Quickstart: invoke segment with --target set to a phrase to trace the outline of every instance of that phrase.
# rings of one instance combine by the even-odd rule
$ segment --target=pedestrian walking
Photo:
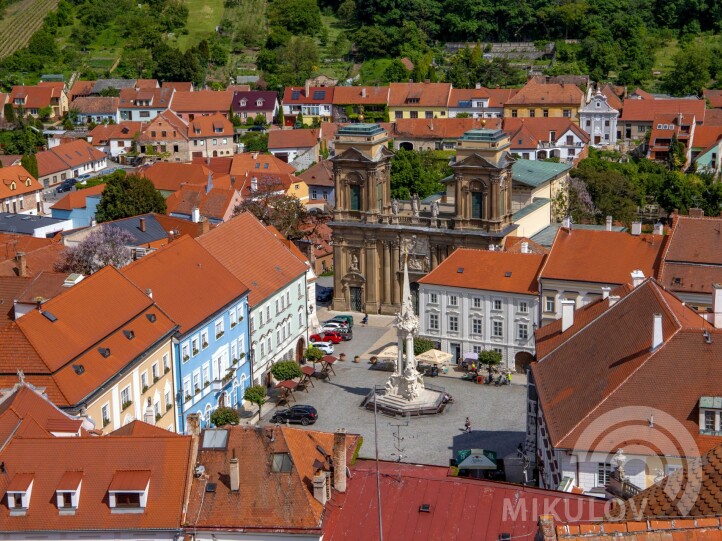
[[[465,426],[465,431],[466,433],[470,433],[471,431],[471,423],[469,417],[466,417]]]

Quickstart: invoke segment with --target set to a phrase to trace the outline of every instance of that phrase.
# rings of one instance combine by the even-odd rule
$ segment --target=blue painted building
[[[102,196],[105,186],[103,184],[85,189],[70,192],[51,206],[51,216],[55,218],[72,221],[72,229],[76,229],[90,226],[95,218],[96,210]]]
[[[139,287],[147,292],[154,300],[179,326],[179,331],[173,339],[174,390],[178,407],[177,431],[184,432],[187,414],[199,413],[204,427],[209,426],[211,413],[220,406],[236,407],[240,404],[246,388],[251,385],[251,365],[248,352],[249,341],[248,312],[248,288],[194,240],[183,236],[164,249],[155,251],[124,268],[122,272]]]

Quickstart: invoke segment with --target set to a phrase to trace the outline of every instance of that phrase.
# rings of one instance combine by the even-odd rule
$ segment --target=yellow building
[[[171,338],[178,326],[153,303],[152,292],[143,292],[110,265],[88,277],[74,275],[62,284],[57,295],[38,305],[38,309],[16,313],[16,325],[20,332],[14,333],[14,346],[25,353],[17,362],[17,368],[28,374],[27,380],[38,387],[43,387],[51,400],[58,406],[72,414],[87,416],[97,429],[110,432],[136,419],[170,430],[175,430],[175,406]]]
[[[451,83],[391,83],[388,102],[389,116],[389,121],[408,118],[448,118],[448,105],[452,87]]]
[[[294,175],[289,176],[290,183],[287,191],[287,195],[293,196],[297,198],[305,205],[309,200],[309,189],[307,184],[303,180],[298,177]]]
[[[561,117],[568,118],[575,123],[579,124],[578,113],[584,102],[584,93],[574,84],[564,84],[540,83],[532,79],[515,95],[510,98],[504,105],[504,117],[511,118],[526,118]]]

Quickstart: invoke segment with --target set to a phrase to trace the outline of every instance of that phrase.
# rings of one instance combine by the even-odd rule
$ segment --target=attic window
[[[292,471],[293,465],[290,454],[288,453],[274,453],[272,456],[272,460],[271,471],[275,473],[288,473]]]
[[[313,92],[313,99],[316,100],[321,100],[325,99],[326,93],[326,91],[317,90]]]
[[[65,472],[56,489],[56,501],[58,509],[61,514],[73,514],[78,506],[83,473],[78,471],[73,471],[69,472]]]
[[[201,448],[204,449],[226,449],[228,438],[228,430],[224,429],[206,429],[203,433],[202,437]]]
[[[155,323],[156,321],[156,315],[153,313],[148,313],[150,314],[146,314],[147,319],[152,323]]]
[[[42,311],[41,314],[47,319],[51,322],[53,322],[57,321],[57,317],[55,316],[51,313],[47,311]]]
[[[507,271],[506,273],[505,271],[505,276],[506,278],[510,278],[512,276],[512,272],[511,271]]]
[[[73,369],[77,375],[82,375],[84,372],[84,365],[73,365]]]
[[[27,179],[26,180],[25,185],[28,187],[30,187],[32,183],[30,178],[29,178]]]
[[[117,471],[114,475],[108,490],[109,496],[109,504],[112,513],[142,513],[146,506],[148,494],[150,475],[150,471],[146,470],[126,470],[124,471]]]
[[[672,285],[681,285],[682,283],[682,279],[679,277],[673,277],[672,283],[674,284]]]
[[[17,187],[15,182],[11,182],[10,185],[10,190],[16,190],[16,186]]]
[[[430,504],[421,504],[419,508],[419,512],[429,513],[430,511]]]
[[[458,267],[457,269],[457,273],[461,273],[460,274],[464,272],[464,267]]]
[[[123,333],[128,340],[132,340],[134,337],[134,331],[130,330],[124,330]]]
[[[103,358],[107,358],[110,356],[111,352],[112,351],[108,348],[101,347],[97,349]]]
[[[34,480],[33,474],[29,473],[18,473],[13,478],[8,485],[7,490],[7,500],[11,515],[25,515],[29,506]]]
[[[216,492],[217,484],[218,483],[207,483],[205,491],[208,493],[214,493]]]
[[[294,100],[298,100],[300,97],[300,90],[293,90],[292,93],[291,99]]]

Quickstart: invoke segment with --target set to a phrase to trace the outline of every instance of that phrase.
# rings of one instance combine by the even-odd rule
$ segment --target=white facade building
[[[419,281],[419,300],[420,336],[438,343],[441,350],[451,353],[455,359],[461,359],[465,353],[495,350],[501,353],[504,366],[513,370],[523,370],[534,354],[534,331],[539,325],[539,315],[536,277],[544,256],[527,253],[512,253],[465,249],[457,249],[433,271]]]
[[[579,112],[580,122],[580,126],[590,137],[590,145],[597,147],[611,145],[615,145],[617,140],[617,120],[620,112],[610,106],[605,95],[598,91],[587,104],[582,107]]]

